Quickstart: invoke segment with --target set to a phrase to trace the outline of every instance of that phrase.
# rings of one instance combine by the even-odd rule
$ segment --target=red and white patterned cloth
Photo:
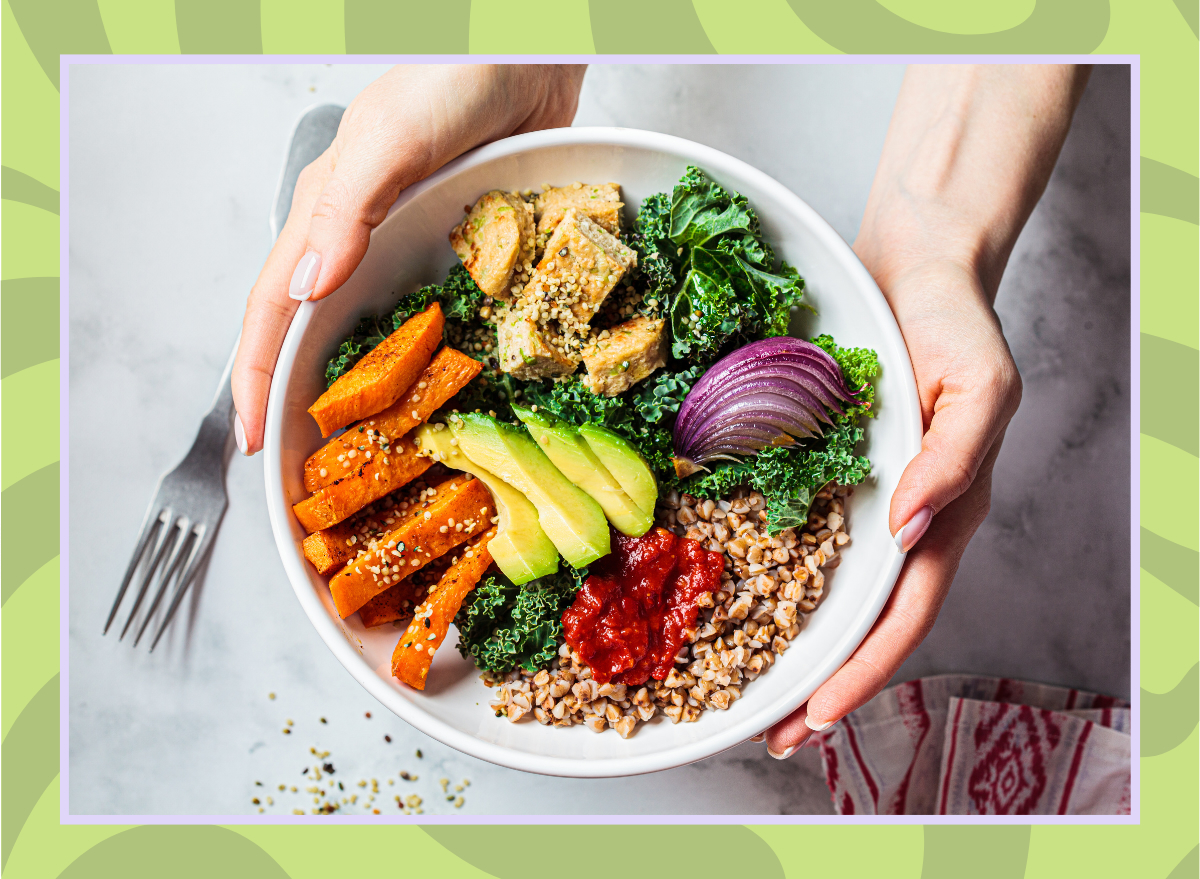
[[[813,734],[808,744],[820,747],[827,782],[838,814],[945,814],[950,815],[1129,814],[1131,756],[1129,703],[1114,698],[1064,688],[1004,679],[951,675],[921,679],[892,687],[824,733]]]

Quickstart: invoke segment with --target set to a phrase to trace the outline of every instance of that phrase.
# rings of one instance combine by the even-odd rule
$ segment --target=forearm
[[[1047,184],[1091,68],[1071,65],[913,65],[907,69],[854,249],[883,286],[922,263],[944,260],[976,275],[990,304],[1016,239]]]

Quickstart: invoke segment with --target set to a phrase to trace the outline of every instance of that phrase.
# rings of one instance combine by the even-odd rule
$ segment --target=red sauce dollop
[[[699,541],[679,537],[663,528],[655,528],[638,539],[613,533],[614,551],[590,567],[590,574],[562,618],[567,643],[585,659],[598,683],[614,682],[634,686],[643,684],[648,678],[665,679],[684,640],[684,632],[694,624],[699,611],[697,600],[702,593],[718,591],[724,566],[724,555],[704,549]]]

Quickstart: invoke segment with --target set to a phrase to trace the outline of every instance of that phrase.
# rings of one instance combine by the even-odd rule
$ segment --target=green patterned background
[[[489,0],[2,0],[2,309],[0,315],[3,447],[0,578],[3,671],[0,710],[4,786],[0,800],[1,867],[11,877],[192,876],[318,877],[352,868],[356,873],[435,870],[452,876],[526,877],[535,845],[547,870],[557,863],[579,876],[678,871],[678,844],[704,853],[705,873],[723,874],[948,877],[989,877],[1195,877],[1200,871],[1197,843],[1200,531],[1200,312],[1198,308],[1198,0],[834,0],[527,0],[518,7],[538,24],[540,43],[570,53],[1100,53],[1141,54],[1142,682],[1141,825],[1112,826],[760,826],[736,829],[716,848],[704,827],[668,830],[676,845],[662,847],[663,828],[622,828],[621,856],[580,857],[597,837],[592,828],[433,827],[165,826],[63,826],[59,825],[58,444],[18,442],[26,424],[59,425],[59,406],[59,335],[59,54],[64,53],[489,53],[527,44],[510,2]],[[1183,388],[1155,380],[1163,374],[1183,377]]]

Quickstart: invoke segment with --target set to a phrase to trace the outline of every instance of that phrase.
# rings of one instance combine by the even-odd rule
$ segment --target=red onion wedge
[[[748,344],[715,363],[692,388],[681,407],[674,426],[675,468],[680,477],[702,470],[707,462],[751,455],[769,446],[789,444],[797,440],[822,435],[821,423],[832,424],[829,412],[843,415],[842,403],[853,403],[856,392],[850,390],[836,361],[817,345],[797,338],[775,337]]]

